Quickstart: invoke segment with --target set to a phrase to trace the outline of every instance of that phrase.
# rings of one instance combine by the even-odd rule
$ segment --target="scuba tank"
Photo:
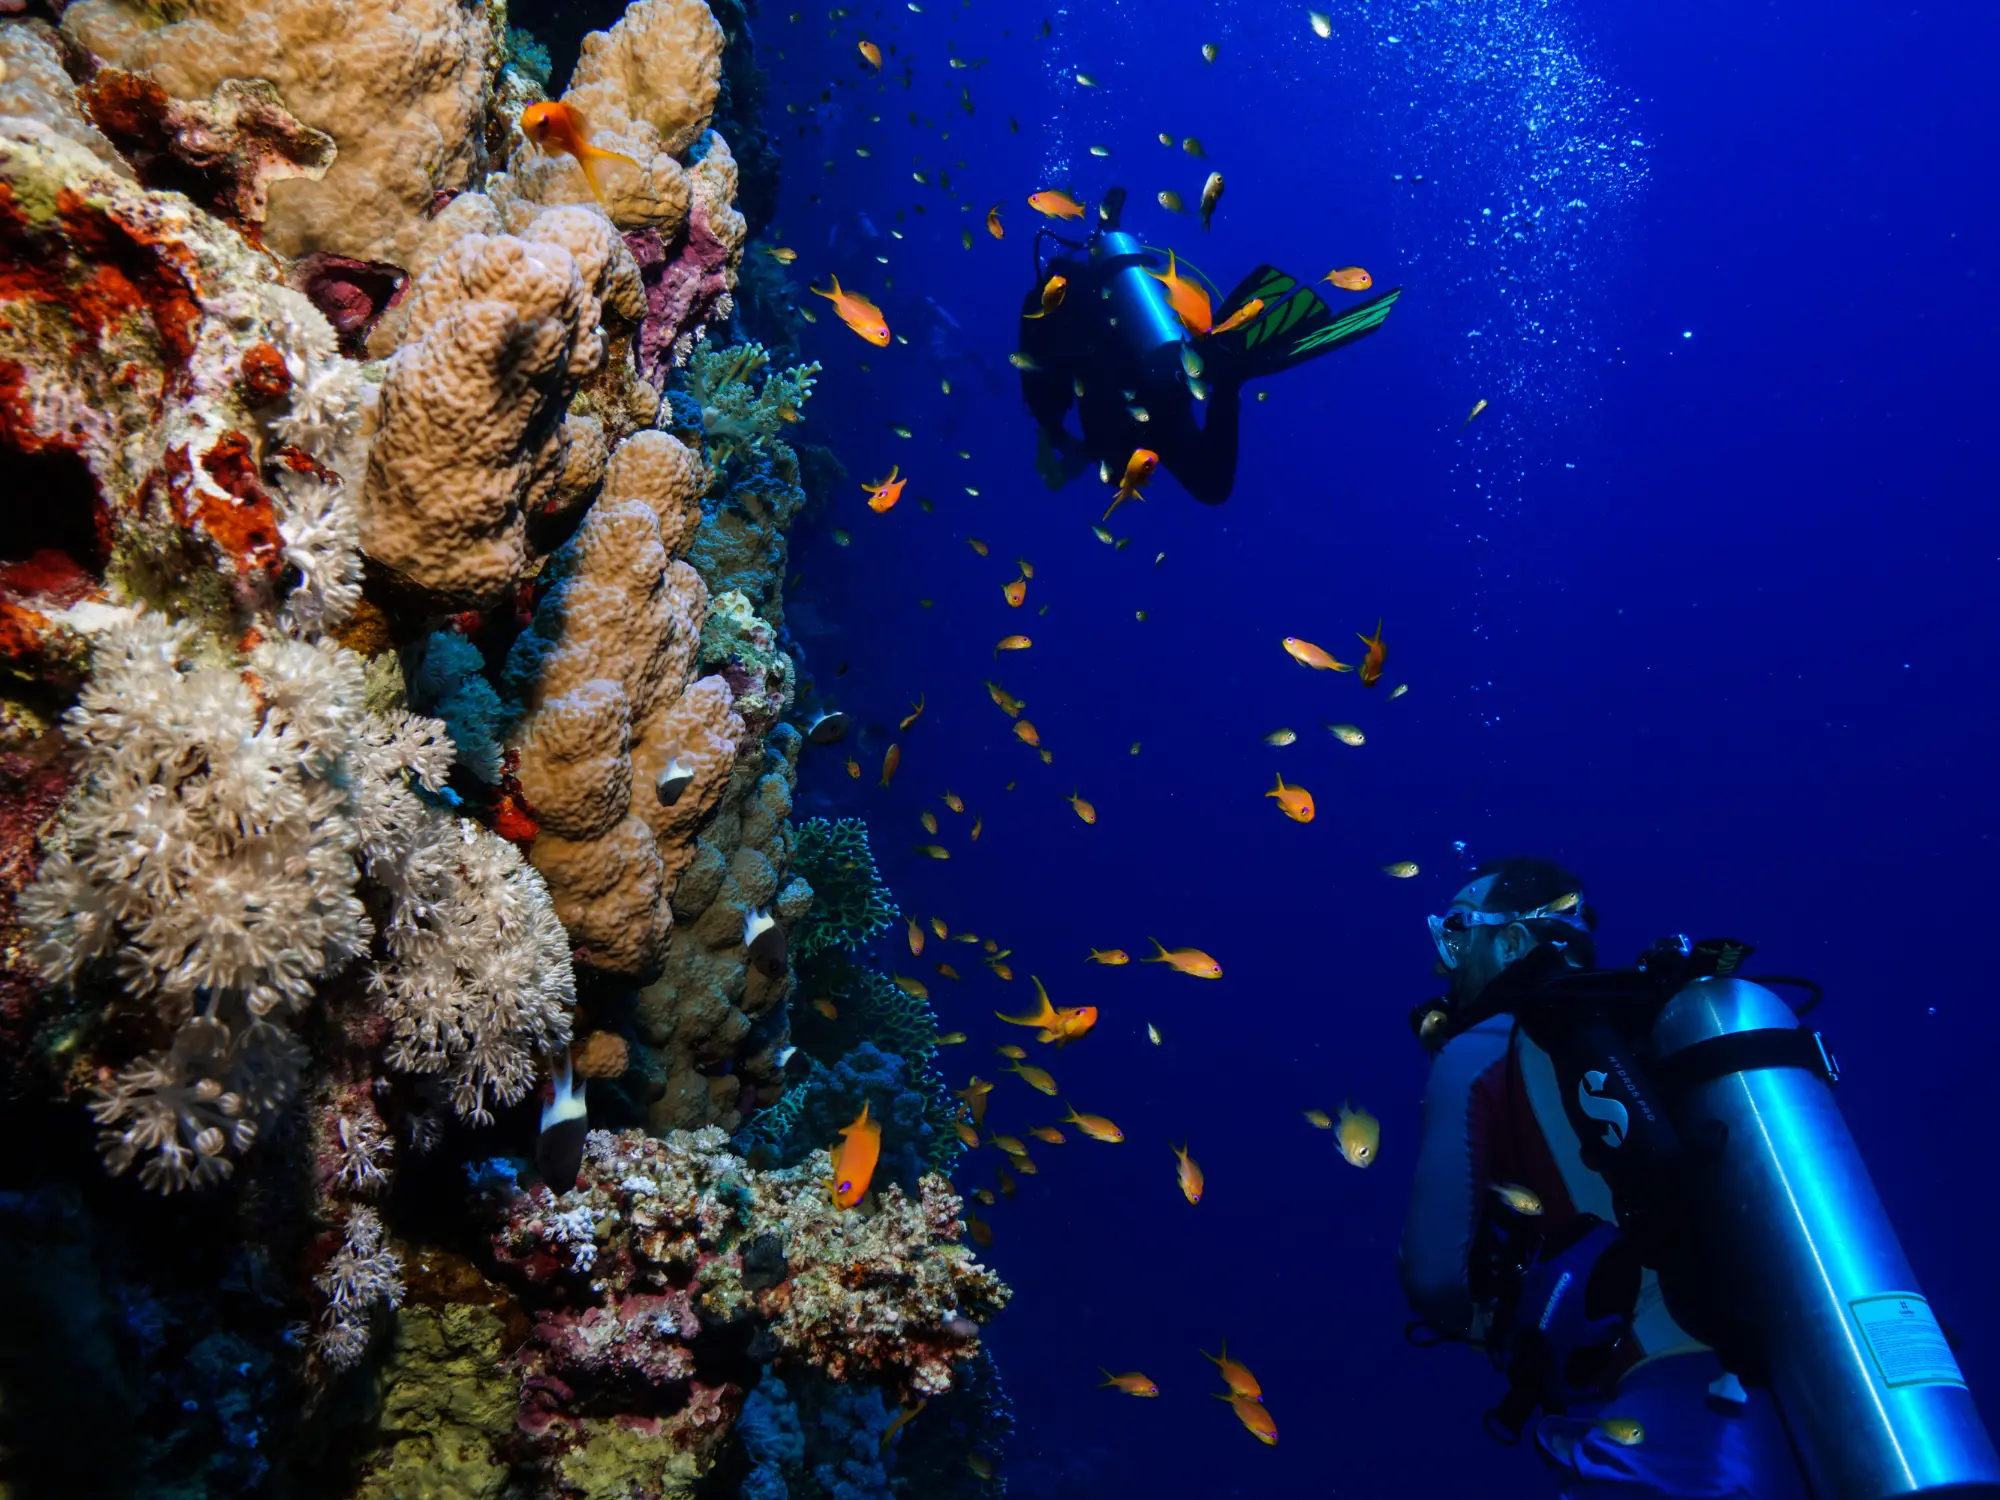
[[[1171,307],[1162,284],[1148,270],[1149,254],[1132,235],[1120,230],[1106,230],[1094,236],[1089,248],[1091,263],[1105,273],[1110,316],[1116,319],[1115,335],[1136,364],[1140,385],[1158,386],[1176,380],[1180,372],[1181,347],[1185,338],[1183,326]]]
[[[1689,982],[1666,1002],[1652,1028],[1650,1072],[1684,1148],[1674,1195],[1688,1243],[1661,1274],[1662,1289],[1676,1321],[1717,1348],[1731,1368],[1768,1380],[1820,1500],[1883,1500],[1910,1495],[2000,1496],[2000,1464],[1949,1346],[1918,1286],[1831,1090],[1838,1073],[1818,1034],[1805,1031],[1790,1007],[1761,985],[1736,977],[1706,977]]]

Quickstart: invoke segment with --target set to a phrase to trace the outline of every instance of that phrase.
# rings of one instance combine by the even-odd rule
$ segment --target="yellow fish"
[[[1115,948],[1107,950],[1090,950],[1086,960],[1109,966],[1125,965],[1130,962],[1129,954],[1124,950]]]
[[[1032,644],[1031,640],[1028,636],[1020,634],[1013,634],[1002,638],[995,646],[996,655],[999,651],[1008,651],[1029,649]]]
[[[1302,1111],[1303,1115],[1311,1124],[1320,1129],[1332,1129],[1332,1121],[1325,1111],[1316,1108]]]
[[[1049,1096],[1053,1097],[1059,1091],[1056,1082],[1048,1072],[1038,1067],[1018,1062],[1008,1070],[1018,1075],[1031,1087]]]
[[[1544,1211],[1543,1203],[1532,1190],[1515,1184],[1496,1184],[1491,1185],[1490,1190],[1513,1210],[1527,1216],[1540,1216]]]
[[[1379,1151],[1380,1127],[1379,1121],[1365,1110],[1355,1111],[1345,1102],[1339,1113],[1336,1135],[1343,1157],[1353,1166],[1365,1168],[1373,1164]]]
[[[1624,1446],[1637,1446],[1644,1442],[1645,1434],[1642,1424],[1636,1419],[1628,1417],[1602,1417],[1593,1425],[1611,1441]]]
[[[1413,861],[1399,861],[1382,867],[1385,873],[1395,878],[1404,879],[1416,876],[1419,872],[1419,866]]]
[[[1201,950],[1190,948],[1167,950],[1153,937],[1156,956],[1140,960],[1149,963],[1166,963],[1185,975],[1206,979],[1218,979],[1222,977],[1222,968],[1218,962]]]

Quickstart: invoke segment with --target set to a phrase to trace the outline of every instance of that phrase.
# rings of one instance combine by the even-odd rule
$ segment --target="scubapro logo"
[[[1591,1070],[1585,1073],[1579,1083],[1577,1094],[1579,1107],[1586,1116],[1604,1124],[1603,1144],[1614,1149],[1622,1146],[1629,1124],[1629,1113],[1617,1100],[1604,1097],[1601,1091],[1608,1075],[1601,1071]]]

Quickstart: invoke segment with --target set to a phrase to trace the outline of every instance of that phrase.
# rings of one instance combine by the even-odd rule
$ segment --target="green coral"
[[[552,60],[546,48],[527,29],[510,25],[506,28],[504,44],[505,63],[546,90],[550,85],[552,74]]]
[[[803,961],[821,953],[855,948],[889,927],[900,911],[874,864],[864,821],[851,819],[811,819],[796,827],[792,871],[810,884],[814,892],[813,906],[792,934],[790,946],[794,960]]]
[[[759,453],[788,423],[799,420],[821,367],[816,361],[754,379],[769,363],[769,353],[759,344],[749,343],[720,348],[704,344],[692,354],[687,368],[686,390],[701,407],[704,436],[712,457],[720,461],[750,453]]]

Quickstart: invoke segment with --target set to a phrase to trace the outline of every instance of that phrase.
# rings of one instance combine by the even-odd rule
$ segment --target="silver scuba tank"
[[[1652,1032],[1658,1071],[1678,1135],[1690,1148],[1685,1209],[1704,1265],[1729,1269],[1703,1281],[1687,1320],[1693,1328],[1714,1320],[1743,1329],[1759,1355],[1817,1500],[1880,1500],[1907,1496],[2000,1497],[2000,1463],[1937,1319],[1922,1295],[1829,1085],[1839,1075],[1824,1047],[1774,992],[1740,978],[1706,978],[1687,985],[1660,1012]],[[1676,1289],[1663,1280],[1670,1310],[1679,1318]]]
[[[1122,231],[1103,231],[1093,240],[1089,252],[1093,263],[1106,271],[1110,316],[1116,319],[1114,333],[1138,364],[1141,382],[1150,385],[1177,379],[1185,331],[1159,280],[1148,272],[1148,254],[1133,235]]]

